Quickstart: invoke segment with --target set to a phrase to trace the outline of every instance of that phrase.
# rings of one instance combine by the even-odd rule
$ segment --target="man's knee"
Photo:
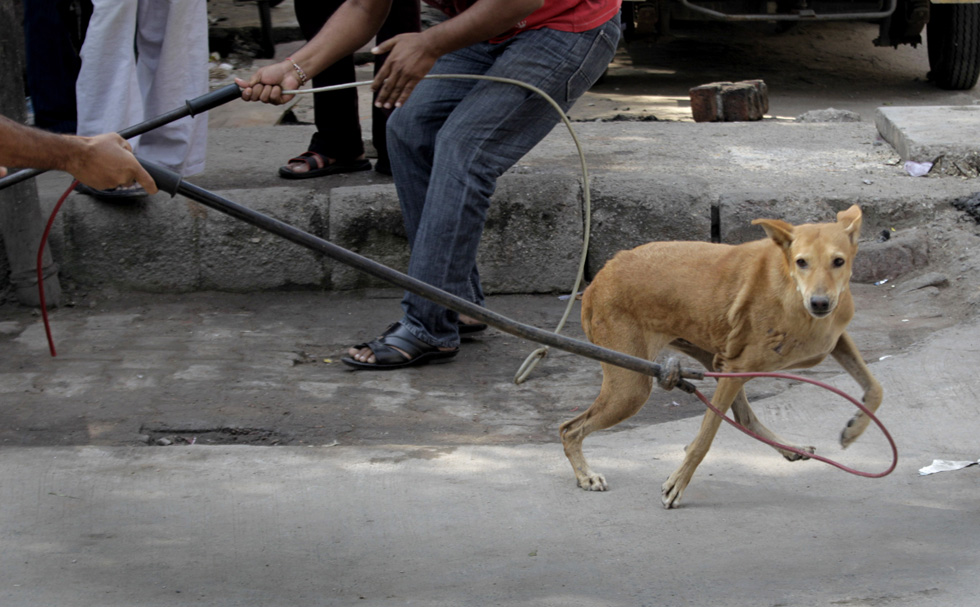
[[[417,137],[413,137],[407,133],[412,122],[411,112],[402,107],[393,112],[386,122],[385,130],[389,147],[394,144],[401,146],[410,145],[417,143]]]

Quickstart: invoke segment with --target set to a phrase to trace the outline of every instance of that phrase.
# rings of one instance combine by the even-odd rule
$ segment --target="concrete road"
[[[725,426],[676,511],[661,509],[658,490],[696,431],[701,407],[687,394],[657,392],[637,419],[587,439],[586,454],[611,483],[609,493],[588,493],[578,489],[555,434],[558,423],[592,401],[599,381],[596,364],[557,352],[522,386],[512,384],[513,363],[531,348],[496,331],[464,345],[463,353],[451,364],[384,374],[349,372],[328,360],[363,322],[388,314],[395,301],[335,295],[315,301],[303,294],[159,296],[134,302],[129,296],[80,304],[55,315],[60,357],[50,359],[38,320],[23,311],[2,308],[0,492],[0,604],[9,607],[45,605],[100,606],[241,605],[772,606],[868,605],[969,607],[980,590],[979,466],[925,477],[917,472],[935,459],[980,459],[976,320],[948,326],[913,302],[895,308],[869,285],[862,288],[855,336],[887,391],[881,417],[899,444],[899,468],[885,479],[858,478],[815,462],[792,463]],[[852,412],[848,404],[811,386],[760,383],[750,395],[762,420],[787,437],[860,469],[878,473],[890,464],[888,445],[873,427],[845,453],[835,439]],[[551,297],[494,298],[493,307],[548,327],[559,308]],[[325,427],[321,441],[277,443],[302,424]],[[814,373],[849,392],[858,388],[830,362]],[[256,438],[256,427],[271,430],[265,441]]]

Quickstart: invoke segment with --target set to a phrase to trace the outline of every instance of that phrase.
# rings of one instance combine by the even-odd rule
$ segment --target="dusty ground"
[[[437,446],[555,442],[557,425],[591,403],[602,377],[597,363],[555,350],[521,387],[512,386],[513,376],[534,345],[493,329],[466,342],[459,361],[396,375],[353,374],[337,361],[350,343],[372,337],[364,331],[384,325],[398,310],[394,292],[140,295],[132,293],[95,292],[77,288],[71,292],[70,306],[52,313],[58,358],[49,358],[37,313],[10,303],[0,307],[0,343],[5,343],[4,407],[0,408],[0,445],[153,445],[160,437],[175,443],[286,445],[323,444],[367,445],[405,442]],[[980,303],[980,230],[970,217],[952,210],[926,226],[913,229],[927,239],[931,263],[878,285],[853,283],[858,312],[850,329],[868,362],[909,353],[940,329],[973,323]],[[526,324],[547,328],[556,326],[565,305],[555,296],[492,296],[489,307]],[[612,429],[616,432],[702,414],[702,405],[687,395],[656,391],[642,413]],[[751,400],[776,395],[791,387],[784,381],[755,380],[747,387]],[[840,368],[831,360],[804,374],[824,378],[838,375]],[[576,310],[564,334],[582,338]],[[509,395],[501,403],[487,396],[498,390]],[[889,394],[891,403],[901,401],[901,394]],[[966,342],[976,341],[972,334],[963,334]]]
[[[761,79],[767,83],[770,99],[770,116],[791,119],[813,109],[835,108],[859,113],[864,121],[874,121],[874,108],[884,105],[968,105],[978,103],[978,90],[962,92],[941,91],[927,80],[928,60],[925,45],[879,48],[872,45],[878,26],[862,23],[816,23],[797,25],[784,32],[769,24],[721,24],[701,23],[678,26],[670,37],[657,40],[641,39],[623,45],[606,78],[588,94],[587,105],[575,109],[605,117],[619,113],[634,116],[653,115],[660,119],[690,120],[688,91],[692,87],[712,82]]]

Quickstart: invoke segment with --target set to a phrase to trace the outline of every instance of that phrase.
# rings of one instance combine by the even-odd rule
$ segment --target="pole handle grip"
[[[186,101],[186,106],[190,116],[194,116],[212,109],[233,100],[241,97],[242,92],[237,84],[232,83],[221,88],[201,96]]]
[[[151,176],[159,189],[164,192],[169,193],[172,197],[176,195],[182,182],[182,177],[177,173],[167,168],[153,162],[137,158],[141,164]]]

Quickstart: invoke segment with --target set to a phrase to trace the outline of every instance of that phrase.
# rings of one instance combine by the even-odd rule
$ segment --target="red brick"
[[[768,94],[766,84],[761,80],[734,82],[719,82],[703,85],[690,89],[692,114],[696,122],[723,121],[746,121],[761,120],[768,111]]]
[[[690,89],[690,95],[692,114],[696,122],[705,122],[716,121],[720,119],[719,105],[720,99],[718,84],[709,84],[700,86]]]

